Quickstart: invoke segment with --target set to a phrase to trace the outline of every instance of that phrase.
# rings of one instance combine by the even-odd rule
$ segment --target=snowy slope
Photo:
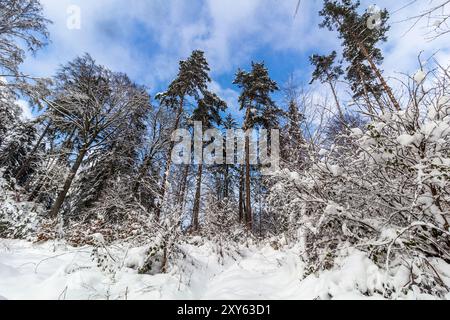
[[[278,251],[269,246],[257,249],[243,249],[238,257],[228,257],[222,264],[211,245],[207,243],[200,246],[184,245],[186,257],[179,266],[172,267],[168,274],[148,275],[140,275],[131,267],[141,262],[143,258],[144,248],[110,247],[111,252],[117,257],[122,255],[117,268],[112,272],[102,272],[91,259],[92,247],[73,248],[60,244],[48,243],[38,245],[23,241],[0,240],[0,296],[7,299],[244,299],[363,299],[369,297],[361,292],[373,292],[372,299],[383,298],[373,290],[381,285],[384,275],[361,253],[356,252],[345,259],[339,269],[323,272],[319,277],[311,276],[303,279],[303,264],[294,249]],[[433,298],[426,296],[417,296],[411,293],[398,298]],[[450,277],[450,268],[446,268],[445,274]],[[399,274],[398,281],[402,280]]]

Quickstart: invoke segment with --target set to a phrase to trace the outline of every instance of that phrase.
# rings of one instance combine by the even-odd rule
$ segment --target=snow
[[[433,26],[437,28],[441,26],[444,21],[441,19],[437,19],[439,20],[435,20],[433,23]]]
[[[422,70],[418,70],[415,74],[413,78],[414,80],[417,84],[421,84],[425,79],[426,77],[426,73],[421,69]]]
[[[99,233],[96,233],[91,236],[95,243],[102,244],[105,242],[103,235]]]
[[[363,135],[363,131],[359,128],[355,128],[351,129],[351,135],[357,137],[361,137]]]
[[[295,172],[290,172],[289,175],[290,180],[295,181],[293,182],[298,181],[301,179],[299,173]]]
[[[450,104],[450,96],[443,96],[438,99],[438,106],[440,107],[445,106]]]
[[[97,267],[91,256],[94,247],[73,248],[62,243],[50,242],[39,244],[16,240],[0,240],[0,299],[29,299],[33,300],[52,299],[95,299],[99,300],[110,299],[150,300],[157,299],[212,299],[219,300],[238,299],[242,300],[257,299],[383,299],[384,284],[389,280],[401,287],[407,277],[406,270],[400,268],[390,276],[380,269],[362,252],[355,250],[349,252],[338,260],[336,268],[305,277],[305,265],[301,258],[300,249],[296,247],[286,247],[276,250],[269,245],[257,247],[253,245],[243,246],[233,255],[226,256],[222,263],[216,248],[211,242],[203,241],[197,242],[194,238],[181,246],[186,257],[173,266],[167,274],[141,275],[135,269],[144,263],[145,247],[130,248],[125,245],[113,245],[109,249],[114,257],[119,257],[117,267],[111,272],[105,272]],[[450,266],[440,261],[436,261],[435,265],[447,283],[450,278]],[[398,299],[428,299],[433,297],[413,293],[401,294],[399,289]]]
[[[140,275],[132,267],[143,264],[144,248],[135,248],[128,250],[122,246],[119,251],[126,255],[123,266],[113,277],[100,271],[91,259],[92,247],[75,248],[56,245],[52,243],[34,244],[23,241],[0,240],[0,294],[8,299],[108,299],[137,299],[255,299],[295,298],[302,293],[298,282],[304,269],[296,253],[276,251],[269,246],[256,252],[244,250],[242,259],[236,261],[230,257],[222,266],[210,243],[199,246],[184,244],[183,249],[187,255],[185,263],[166,274],[158,274],[154,276]]]
[[[415,135],[403,134],[398,137],[397,140],[402,146],[408,146],[416,142],[417,138]]]
[[[333,176],[338,177],[342,175],[343,173],[343,169],[338,165],[330,165],[328,166],[330,171],[333,175]]]
[[[380,13],[381,11],[380,7],[377,7],[379,6],[372,4],[374,5],[370,5],[367,10],[367,13],[372,15],[375,14]]]

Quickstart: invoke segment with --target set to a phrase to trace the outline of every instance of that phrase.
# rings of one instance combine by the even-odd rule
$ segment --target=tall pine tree
[[[268,71],[264,64],[252,62],[252,70],[249,72],[239,69],[236,75],[234,82],[241,89],[241,93],[239,98],[240,110],[245,110],[245,115],[243,127],[244,131],[250,130],[259,125],[264,125],[268,130],[273,126],[278,126],[277,115],[279,114],[279,110],[270,95],[279,89],[276,82],[271,79]],[[251,178],[250,155],[250,137],[246,134],[245,141],[245,175],[245,203],[245,208],[246,224],[249,229],[252,229],[253,221],[251,202]]]
[[[217,95],[209,92],[205,92],[205,96],[199,100],[197,108],[193,111],[192,120],[201,122],[204,128],[210,128],[214,125],[220,125],[222,121],[220,113],[226,110],[226,103],[220,99]],[[195,231],[199,230],[199,217],[202,179],[203,171],[203,165],[202,160],[198,166],[197,178],[196,183],[196,190],[195,194],[193,211],[192,220],[192,226]]]
[[[377,45],[387,40],[386,34],[390,27],[387,24],[388,14],[387,10],[380,11],[380,20],[375,27],[371,28],[367,27],[371,17],[371,13],[366,11],[363,15],[356,12],[360,5],[360,1],[344,0],[325,0],[323,8],[319,14],[324,18],[319,27],[326,27],[331,31],[335,30],[339,33],[339,37],[343,42],[343,56],[349,65],[347,68],[346,77],[352,85],[352,89],[356,98],[360,97],[369,93],[376,99],[381,110],[384,110],[383,104],[379,100],[383,90],[387,95],[392,105],[396,110],[401,110],[400,106],[393,93],[383,76],[379,66],[383,60],[383,55]]]
[[[173,131],[178,130],[182,117],[186,101],[189,97],[199,100],[203,94],[207,91],[207,87],[211,80],[208,74],[210,70],[203,51],[195,50],[188,59],[180,62],[179,71],[177,77],[170,85],[167,91],[156,96],[157,99],[164,105],[174,110],[176,115]],[[165,170],[163,176],[160,196],[161,200],[156,212],[158,219],[166,196],[168,180],[172,163],[171,155],[175,144],[172,140],[167,153],[167,161]]]

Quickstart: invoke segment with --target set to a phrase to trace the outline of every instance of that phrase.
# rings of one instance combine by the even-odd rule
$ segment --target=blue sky
[[[212,70],[211,75],[214,81],[211,87],[229,103],[231,111],[236,114],[238,91],[231,83],[238,67],[248,68],[251,61],[265,61],[273,78],[281,85],[293,74],[299,82],[308,83],[311,73],[308,58],[312,53],[327,53],[340,47],[335,33],[319,29],[320,18],[318,14],[322,0],[302,0],[298,15],[293,17],[298,0],[97,0],[42,0],[46,16],[54,22],[50,29],[52,43],[33,57],[28,58],[23,67],[24,72],[37,76],[52,76],[59,66],[87,51],[100,63],[116,71],[126,72],[136,82],[149,86],[152,94],[163,90],[176,75],[179,60],[187,57],[193,49],[204,50]],[[446,64],[450,59],[450,43],[447,38],[431,42],[424,39],[427,31],[425,21],[405,35],[411,23],[399,23],[405,18],[415,15],[428,5],[429,1],[420,1],[397,11],[411,0],[395,1],[381,0],[374,3],[380,7],[385,7],[392,12],[390,40],[383,48],[386,59],[383,67],[387,76],[397,76],[400,72],[412,74],[418,69],[417,55],[424,50],[424,57],[431,56],[439,47],[438,58]],[[67,9],[73,5],[80,7],[81,29],[76,30],[67,28],[67,21],[71,16]],[[310,89],[322,96],[327,95],[327,87],[316,86]],[[366,8],[375,2],[362,0],[361,8]]]

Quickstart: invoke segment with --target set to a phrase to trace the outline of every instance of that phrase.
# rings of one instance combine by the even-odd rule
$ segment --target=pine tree
[[[220,125],[222,120],[221,119],[220,112],[225,111],[226,107],[226,103],[220,99],[217,95],[209,92],[205,92],[205,96],[199,100],[197,108],[193,111],[192,120],[201,122],[203,127],[211,128],[213,124]],[[194,201],[193,213],[192,218],[192,226],[195,232],[199,230],[199,216],[200,206],[201,190],[203,170],[203,164],[201,161],[198,166],[197,178],[196,185],[196,191]]]
[[[301,127],[305,117],[299,111],[299,106],[296,99],[291,98],[288,103],[289,103],[286,119],[287,122],[282,131],[283,135],[281,143],[281,156],[286,165],[290,168],[300,169],[305,167],[306,155],[307,152],[306,147],[306,143]]]
[[[233,188],[232,183],[232,176],[230,172],[232,170],[236,170],[236,165],[225,162],[223,166],[223,175],[224,185],[223,198],[229,198],[230,196],[230,192]],[[223,126],[225,130],[235,130],[237,127],[237,122],[236,122],[231,114],[228,114],[225,119],[223,125]],[[226,149],[226,144],[224,147],[225,152],[224,153],[225,158],[227,158]]]
[[[381,42],[385,42],[387,39],[386,32],[390,29],[386,23],[388,16],[387,10],[383,10],[380,14],[381,20],[377,28],[369,28],[368,23],[370,16],[369,11],[361,15],[356,12],[360,5],[360,1],[344,0],[325,0],[323,8],[319,13],[323,17],[323,21],[319,26],[328,28],[330,31],[337,30],[344,49],[343,56],[348,63],[346,78],[350,81],[356,99],[369,93],[379,100],[381,93],[381,88],[386,92],[391,103],[396,110],[400,110],[400,106],[391,89],[382,75],[382,71],[378,68],[384,59],[380,49],[376,46]],[[378,102],[379,107],[383,112],[383,105]],[[377,84],[376,80],[378,80],[381,87]]]
[[[311,63],[315,68],[312,76],[312,80],[310,84],[317,80],[330,86],[335,101],[339,116],[343,119],[344,113],[341,107],[337,94],[336,87],[336,83],[338,80],[344,73],[340,64],[336,64],[336,58],[337,54],[335,50],[329,55],[318,55],[316,54],[311,57],[310,58]]]
[[[207,85],[211,80],[208,74],[210,70],[208,63],[204,56],[204,52],[199,50],[195,50],[188,59],[180,62],[179,70],[177,78],[171,83],[167,91],[156,96],[161,103],[175,111],[176,115],[173,131],[178,130],[184,110],[186,100],[189,96],[198,101],[207,90]],[[156,211],[156,214],[159,219],[167,190],[168,180],[172,163],[171,154],[176,143],[171,142],[167,154],[167,161],[165,170],[163,176],[161,190],[161,201]]]
[[[248,72],[239,69],[236,75],[234,82],[242,91],[239,98],[240,110],[245,110],[245,116],[243,128],[246,131],[253,128],[258,125],[263,125],[269,128],[272,126],[278,126],[277,115],[279,114],[279,110],[269,95],[278,90],[277,84],[270,77],[267,69],[263,63],[256,63],[252,62],[252,70]],[[252,225],[253,221],[251,203],[250,144],[250,137],[246,134],[245,141],[245,205],[246,223],[248,228],[252,230]]]

